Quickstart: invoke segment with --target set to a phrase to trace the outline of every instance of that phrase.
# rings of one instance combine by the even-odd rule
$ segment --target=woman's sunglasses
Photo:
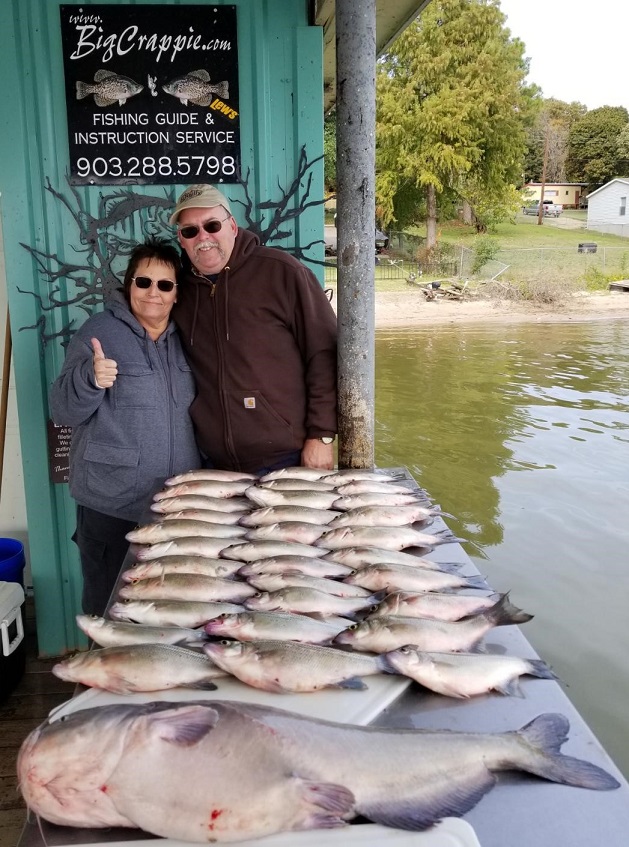
[[[179,228],[179,232],[184,239],[191,239],[197,236],[201,228],[209,234],[213,234],[219,232],[222,228],[222,224],[229,219],[230,215],[224,219],[211,219],[202,224],[202,227],[194,225],[187,225]]]
[[[154,281],[151,278],[143,276],[137,276],[131,279],[139,289],[150,289]],[[174,281],[166,279],[162,279],[155,281],[155,283],[160,292],[172,292],[176,284]]]

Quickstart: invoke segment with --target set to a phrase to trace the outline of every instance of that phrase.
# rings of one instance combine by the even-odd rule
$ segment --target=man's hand
[[[305,439],[301,454],[301,465],[305,467],[327,469],[334,469],[334,444],[324,444],[317,438]]]
[[[91,342],[94,353],[93,358],[93,363],[94,375],[97,386],[102,389],[106,389],[112,387],[117,377],[117,362],[106,358],[101,345],[97,338],[92,338]]]

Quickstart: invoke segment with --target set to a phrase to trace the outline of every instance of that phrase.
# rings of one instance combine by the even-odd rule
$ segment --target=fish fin
[[[219,98],[223,99],[229,99],[229,82],[225,80],[216,84],[217,89],[216,93]]]
[[[204,69],[194,70],[190,72],[186,75],[200,79],[205,82],[210,82],[210,75],[208,71]]]
[[[197,105],[207,107],[215,99],[215,95],[212,91],[206,95],[201,96],[197,98],[189,98],[191,103]]]
[[[103,96],[99,94],[94,94],[94,99],[97,106],[103,107],[107,106],[112,105],[118,102],[118,98],[108,98]]]
[[[85,83],[81,81],[76,81],[76,99],[83,99],[93,93],[94,89],[90,84]]]
[[[610,790],[620,787],[620,783],[608,772],[592,763],[559,753],[559,749],[567,738],[570,724],[565,716],[555,713],[547,713],[539,716],[519,730],[515,734],[531,748],[535,756],[528,755],[525,770],[548,780],[564,784],[596,790]]]
[[[463,764],[457,773],[449,771],[446,778],[436,779],[429,785],[409,784],[401,794],[358,805],[357,812],[376,823],[404,830],[426,830],[443,817],[451,816],[460,817],[475,806],[495,785],[496,779],[481,761],[468,766]]]
[[[544,679],[558,679],[557,675],[554,672],[544,661],[533,659],[528,661],[528,667],[526,673],[532,676]]]
[[[347,787],[338,784],[317,782],[295,777],[301,784],[303,799],[309,808],[307,815],[295,829],[325,829],[341,827],[346,825],[346,821],[355,815],[355,796]]]
[[[501,694],[509,696],[515,696],[523,698],[523,693],[519,684],[518,677],[500,684],[493,686],[493,689]]]
[[[192,746],[204,738],[211,729],[218,723],[219,713],[210,706],[196,704],[192,705],[184,704],[179,705],[173,704],[173,708],[153,714],[147,714],[150,731],[166,742],[182,746]]]
[[[341,682],[335,683],[333,687],[341,688],[345,689],[366,690],[368,687],[361,678],[357,677],[352,677]]]
[[[210,681],[199,681],[199,682],[187,684],[183,687],[191,689],[200,690],[205,690],[210,691],[217,690],[218,686],[214,683]]]
[[[115,72],[105,69],[100,69],[95,72],[94,77],[94,82],[99,82],[105,79],[116,76]]]
[[[486,577],[482,575],[467,577],[466,582],[464,587],[469,588],[476,588],[484,590],[488,588]]]
[[[484,613],[484,617],[495,626],[524,623],[532,619],[533,615],[527,613],[512,604],[509,599],[509,591],[501,596],[497,603]]]

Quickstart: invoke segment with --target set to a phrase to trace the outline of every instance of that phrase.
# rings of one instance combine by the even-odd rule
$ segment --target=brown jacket
[[[199,447],[215,467],[252,472],[276,463],[289,453],[300,450],[306,438],[336,434],[336,321],[334,313],[316,277],[289,253],[260,245],[258,237],[249,231],[240,229],[228,264],[214,282],[196,273],[184,253],[184,270],[173,315],[180,331],[182,344],[196,380],[198,394],[189,411],[195,425]]]

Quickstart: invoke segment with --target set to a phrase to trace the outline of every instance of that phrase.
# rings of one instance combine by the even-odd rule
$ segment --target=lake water
[[[379,467],[406,466],[431,497],[457,519],[447,521],[456,534],[477,543],[462,545],[496,591],[510,590],[512,602],[536,616],[522,630],[542,658],[554,668],[571,699],[624,774],[629,777],[629,415],[629,324],[614,322],[431,327],[413,331],[379,331],[376,335],[376,462]]]

